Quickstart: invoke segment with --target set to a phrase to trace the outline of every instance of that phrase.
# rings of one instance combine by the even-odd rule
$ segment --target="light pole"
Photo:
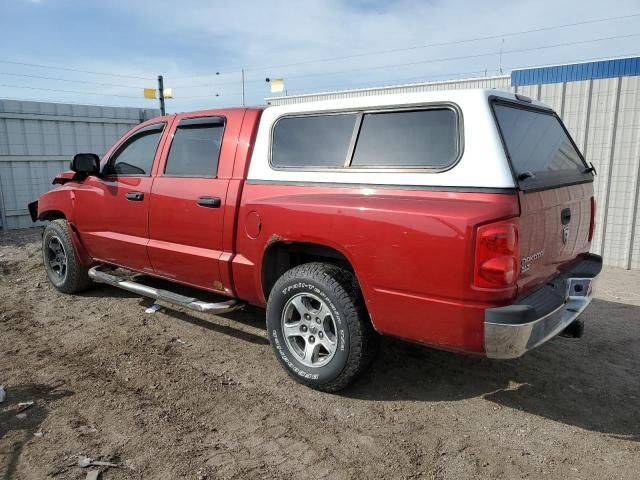
[[[161,113],[162,116],[166,115],[165,114],[165,99],[164,95],[163,76],[159,74],[158,79],[158,83],[159,101]]]

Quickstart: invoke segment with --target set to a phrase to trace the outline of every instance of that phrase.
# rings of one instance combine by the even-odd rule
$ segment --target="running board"
[[[88,271],[88,275],[93,281],[110,285],[144,296],[188,308],[197,311],[218,314],[230,312],[244,307],[244,304],[235,300],[229,300],[224,302],[212,303],[197,300],[196,298],[184,296],[167,290],[158,289],[125,279],[119,277],[99,270],[100,266],[95,266]]]

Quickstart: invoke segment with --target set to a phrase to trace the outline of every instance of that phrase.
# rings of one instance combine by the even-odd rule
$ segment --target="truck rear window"
[[[593,177],[578,150],[557,116],[550,111],[513,105],[496,101],[493,106],[498,125],[515,175],[521,188],[526,189],[549,188],[574,183],[591,181]]]

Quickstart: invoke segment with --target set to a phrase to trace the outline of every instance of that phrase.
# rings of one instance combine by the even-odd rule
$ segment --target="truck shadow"
[[[557,338],[517,360],[500,361],[439,351],[389,338],[382,338],[380,351],[374,365],[365,376],[339,395],[347,397],[375,401],[419,401],[426,402],[455,401],[479,397],[500,406],[519,410],[566,424],[634,441],[640,441],[640,382],[637,375],[640,367],[640,307],[596,299],[582,317],[586,322],[586,336],[579,340]],[[269,343],[266,337],[245,331],[242,327],[218,322],[215,317],[166,307],[164,313],[176,319],[251,343],[265,345]],[[225,318],[264,332],[264,310],[248,306],[243,310],[224,314]],[[104,286],[88,291],[89,296],[139,296],[111,287]],[[160,280],[145,278],[144,284],[176,290],[176,286]],[[186,295],[193,294],[194,290],[179,286],[179,293]],[[141,297],[140,305],[146,307],[154,304],[152,300]],[[220,301],[223,297],[210,294],[211,301]]]
[[[47,403],[73,394],[74,392],[61,388],[61,385],[25,384],[13,386],[5,386],[7,393],[6,401],[1,404],[0,415],[0,478],[4,480],[15,478],[16,469],[19,458],[26,443],[32,440],[33,436],[40,428],[48,413]],[[18,403],[34,401],[34,405],[21,411]],[[19,418],[17,414],[23,414],[25,418]]]
[[[224,314],[221,318],[232,320],[235,322],[265,331],[265,336],[255,334],[234,326],[227,325],[215,322],[215,317],[209,316],[212,320],[202,318],[197,314],[193,314],[169,308],[163,308],[163,312],[175,319],[218,333],[226,335],[251,343],[261,345],[269,345],[269,341],[266,337],[266,331],[264,321],[264,310],[247,305],[244,309]],[[146,308],[154,304],[153,300],[147,299],[140,302]],[[207,317],[207,314],[201,314],[202,316]]]
[[[265,345],[269,344],[266,335],[257,335],[234,326],[216,322],[216,317],[210,314],[194,312],[163,304],[163,312],[175,319],[215,332],[227,335],[251,343]],[[150,287],[168,290],[189,297],[194,297],[203,301],[216,302],[227,301],[228,297],[169,282],[165,280],[142,275],[136,275],[134,280]],[[249,305],[240,310],[227,313],[221,317],[265,332],[264,310]],[[83,296],[90,297],[139,298],[141,307],[146,309],[154,304],[154,300],[125,290],[110,286],[97,284],[92,288],[82,293]]]
[[[347,397],[377,401],[420,401],[427,402],[454,401],[480,397],[501,406],[519,410],[566,424],[628,440],[640,441],[640,383],[637,373],[640,369],[640,307],[595,299],[583,317],[586,322],[585,336],[580,340],[557,338],[519,359],[508,361],[499,361],[438,351],[390,339],[383,339],[379,356],[369,374],[341,394]]]
[[[137,294],[118,288],[107,285],[101,284],[95,284],[88,290],[82,292],[76,295],[88,298],[137,298],[135,297],[145,298]]]

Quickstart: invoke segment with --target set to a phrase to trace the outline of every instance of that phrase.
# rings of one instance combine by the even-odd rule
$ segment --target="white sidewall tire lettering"
[[[369,365],[374,350],[375,335],[368,319],[360,291],[353,275],[346,270],[330,264],[320,263],[309,263],[295,267],[284,274],[276,283],[270,294],[267,309],[267,326],[272,347],[276,356],[287,372],[299,382],[323,391],[337,391],[347,386]],[[282,330],[282,316],[284,307],[290,298],[303,293],[309,293],[324,301],[335,322],[337,347],[333,356],[326,365],[315,367],[304,365],[290,348]]]

